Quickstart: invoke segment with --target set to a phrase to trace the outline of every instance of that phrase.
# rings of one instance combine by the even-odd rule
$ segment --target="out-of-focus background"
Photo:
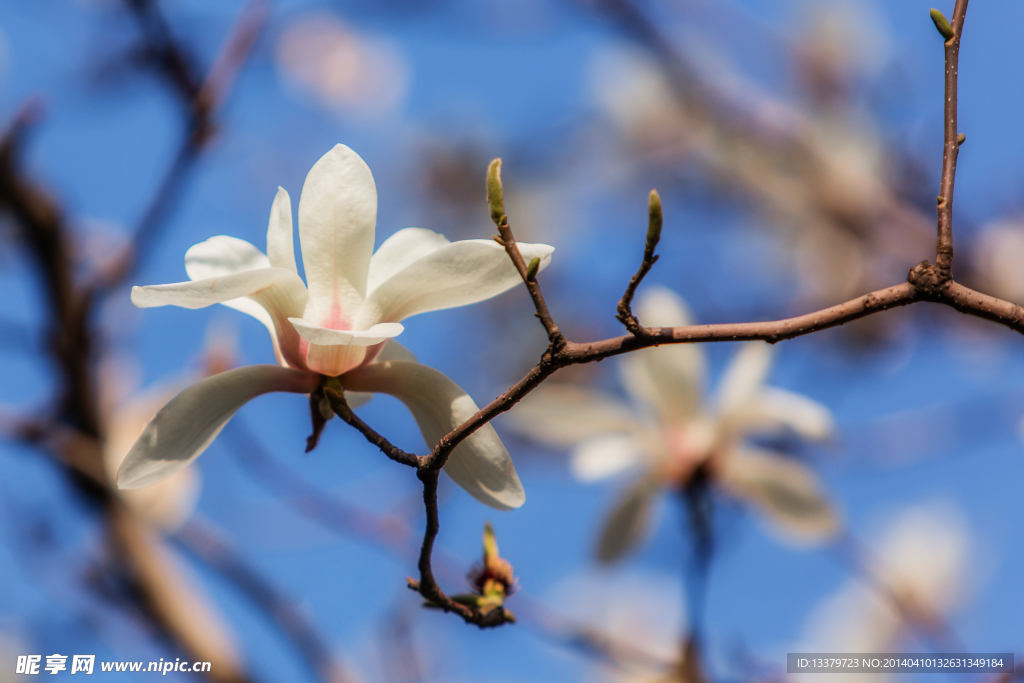
[[[379,195],[377,243],[407,225],[432,229],[454,240],[492,235],[483,189],[488,160],[503,157],[507,212],[518,239],[557,247],[541,281],[558,325],[575,341],[621,334],[614,307],[642,254],[648,189],[658,187],[666,210],[660,259],[647,281],[682,295],[700,323],[772,319],[809,311],[902,280],[910,266],[934,255],[935,198],[941,159],[943,51],[925,2],[763,2],[752,0],[592,0],[311,2],[282,0],[265,5],[224,0],[23,0],[0,3],[0,246],[0,681],[13,680],[17,654],[97,654],[97,660],[171,660],[213,650],[221,681],[482,681],[682,680],[694,670],[673,671],[686,643],[699,642],[702,674],[711,680],[780,679],[792,651],[1017,651],[1024,645],[1024,443],[1024,350],[1014,333],[926,303],[836,329],[777,345],[768,383],[823,403],[835,417],[834,435],[817,445],[786,438],[769,445],[815,470],[843,526],[831,542],[795,544],[754,509],[725,495],[715,499],[712,551],[704,583],[694,578],[692,528],[679,497],[658,496],[647,539],[622,561],[603,567],[593,561],[597,533],[630,475],[582,483],[571,473],[565,449],[538,445],[502,415],[495,422],[528,491],[523,509],[498,514],[444,480],[437,564],[446,590],[459,593],[489,519],[522,584],[507,604],[520,623],[485,632],[422,606],[406,587],[423,523],[419,481],[337,420],[330,423],[317,450],[304,455],[309,405],[295,395],[269,395],[246,406],[204,456],[160,499],[115,506],[79,465],[131,445],[132,431],[190,378],[234,364],[274,362],[263,327],[227,308],[135,310],[127,285],[183,281],[185,249],[215,234],[235,235],[263,248],[269,208],[279,185],[297,201],[306,171],[335,143],[350,145],[372,168]],[[961,149],[954,214],[957,279],[998,296],[1024,303],[1024,149],[1023,6],[1013,1],[972,4],[964,28],[960,66]],[[400,341],[485,404],[525,374],[546,344],[525,291],[518,289],[479,305],[409,319]],[[399,402],[378,396],[360,413],[402,447],[424,452],[415,424]],[[623,396],[614,359],[564,371],[554,379]],[[711,387],[737,352],[737,344],[705,345]]]

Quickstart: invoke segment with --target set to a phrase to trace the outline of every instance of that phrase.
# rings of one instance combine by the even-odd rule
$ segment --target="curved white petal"
[[[650,527],[651,505],[653,497],[660,488],[660,484],[652,478],[646,477],[630,485],[623,493],[605,519],[598,542],[597,551],[597,559],[603,563],[614,562],[636,547],[645,536]]]
[[[584,440],[573,450],[570,461],[570,468],[574,476],[582,482],[589,483],[617,474],[646,460],[646,452],[636,437],[626,434],[605,434]]]
[[[626,355],[619,364],[621,381],[629,394],[636,400],[656,410],[665,421],[676,423],[689,419],[699,411],[701,399],[704,390],[705,358],[703,350],[696,344],[675,344],[646,349]],[[641,324],[648,327],[672,327],[692,324],[692,317],[683,299],[666,288],[653,287],[640,297],[636,311]]]
[[[293,272],[280,268],[261,268],[180,283],[132,287],[131,302],[138,307],[145,308],[172,305],[192,309],[197,309],[247,296],[267,295],[272,296],[283,295],[287,298],[304,299],[305,288],[300,278]],[[271,288],[283,290],[277,294],[267,293]]]
[[[371,292],[389,278],[415,261],[450,243],[443,235],[427,229],[410,227],[398,231],[384,241],[370,259],[367,287],[367,292]]]
[[[417,357],[413,352],[393,338],[386,341],[376,359],[377,362],[382,362],[396,360],[417,362]]]
[[[185,253],[185,266],[186,272],[191,280],[199,280],[223,276],[229,274],[271,267],[271,263],[267,256],[251,243],[241,239],[224,235],[217,235],[190,247]]]
[[[376,188],[370,170],[360,157],[348,147],[339,144],[318,160],[307,176],[301,194],[298,211],[301,251],[310,294],[310,309],[302,316],[326,327],[341,327],[337,319],[354,316],[365,296],[369,262],[373,248],[377,206]]]
[[[492,240],[465,240],[441,246],[412,262],[378,285],[368,296],[359,314],[356,327],[366,327],[375,323],[386,321],[396,322],[419,313],[471,304],[493,297],[521,283],[521,278],[503,248]],[[519,248],[527,262],[536,257],[540,259],[540,270],[548,265],[554,248],[548,245],[520,243]]]
[[[381,350],[377,356],[374,362],[382,362],[394,360],[417,362],[416,356],[407,348],[396,340],[392,338],[386,341],[383,345]],[[365,404],[372,399],[373,393],[363,392],[347,391],[345,395],[347,401],[350,407],[355,408]]]
[[[257,365],[234,369],[203,379],[182,391],[156,414],[129,452],[117,473],[117,487],[123,489],[134,489],[156,483],[174,474],[202,453],[241,406],[259,395],[277,391],[308,393],[316,388],[318,378],[312,373],[271,365]]]
[[[304,361],[306,367],[315,372],[330,376],[337,376],[363,364],[368,357],[372,357],[374,350],[370,348],[400,334],[405,328],[399,323],[383,323],[375,325],[368,330],[336,330],[319,327],[299,318],[290,318],[289,321],[300,336],[308,343]]]
[[[294,327],[287,322],[288,318],[302,313],[308,296],[304,285],[297,274],[287,269],[271,267],[245,271],[183,283],[133,287],[131,297],[132,303],[141,308],[171,305],[194,309],[225,302],[232,307],[253,315],[267,326],[275,340],[275,355],[290,366],[304,368],[306,363],[299,349],[299,337]],[[254,305],[262,308],[266,315],[255,313]],[[247,304],[242,296],[253,300]]]
[[[321,327],[301,318],[289,318],[289,322],[295,327],[301,337],[310,343],[327,346],[371,346],[385,341],[390,338],[397,336],[405,329],[400,323],[381,323],[373,326],[367,330],[338,330]]]
[[[518,432],[535,439],[561,447],[570,447],[590,437],[618,432],[637,432],[641,427],[627,406],[613,396],[589,388],[549,383],[539,387],[522,399],[508,414],[508,424]]]
[[[478,407],[462,389],[442,373],[422,364],[405,361],[389,361],[366,365],[343,375],[341,379],[346,389],[384,393],[394,396],[406,405],[416,420],[427,444],[432,448],[447,434],[478,411]],[[444,469],[454,481],[477,500],[497,509],[519,508],[525,501],[525,493],[510,457],[492,426],[487,424],[474,433],[453,450]]]
[[[215,278],[246,271],[267,268],[271,265],[270,259],[254,246],[243,240],[223,235],[213,237],[190,248],[185,254],[185,268],[190,279],[194,281]],[[283,359],[273,316],[257,300],[246,297],[219,302],[224,305],[252,316],[263,324],[270,334],[276,358],[282,363]],[[305,305],[304,298],[301,305],[297,304],[299,312]]]
[[[755,505],[786,532],[799,538],[814,541],[825,539],[835,534],[839,527],[838,518],[822,491],[817,478],[807,467],[797,461],[765,451],[745,448],[731,452],[723,459],[720,480],[727,490]]]
[[[789,430],[805,439],[821,441],[827,439],[834,432],[834,422],[831,412],[823,405],[802,395],[773,387],[762,387],[745,409],[740,412],[736,419],[742,424],[741,430],[762,433]]]
[[[753,399],[764,383],[771,365],[773,350],[771,346],[763,342],[745,342],[726,370],[719,384],[717,398],[717,405],[721,415],[726,418],[732,413],[741,411]]]
[[[186,468],[158,483],[144,489],[119,492],[121,497],[136,514],[163,529],[172,532],[181,527],[194,512],[200,489],[200,475],[196,468]],[[177,392],[164,389],[134,396],[116,409],[110,417],[104,446],[103,459],[108,479],[112,484],[116,479],[117,472],[132,446],[155,415]]]
[[[269,259],[269,264],[275,267],[285,268],[297,273],[297,269],[294,252],[294,246],[292,212],[290,197],[284,189],[279,187],[272,205],[267,234],[267,255]]]

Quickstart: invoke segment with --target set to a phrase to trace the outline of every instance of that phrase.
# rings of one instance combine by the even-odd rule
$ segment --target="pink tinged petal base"
[[[239,368],[206,378],[186,388],[157,413],[128,453],[117,474],[117,488],[133,489],[157,483],[180,470],[201,454],[215,438],[238,409],[253,398],[271,392],[311,393],[316,387],[320,379],[311,373],[270,365],[258,365]]]
[[[337,376],[374,359],[381,348],[374,348],[391,338],[399,335],[405,328],[399,323],[383,323],[375,325],[368,330],[340,330],[321,327],[300,318],[290,318],[288,322],[302,338],[305,349],[305,364],[311,371],[330,376]]]
[[[341,381],[347,390],[384,393],[394,396],[404,403],[413,415],[428,446],[433,448],[446,434],[478,412],[478,407],[466,393],[444,374],[427,366],[407,361],[387,361],[364,366],[343,375]],[[525,501],[525,493],[510,457],[492,426],[487,424],[463,441],[451,454],[444,469],[453,480],[477,500],[496,509],[511,509],[521,507]]]

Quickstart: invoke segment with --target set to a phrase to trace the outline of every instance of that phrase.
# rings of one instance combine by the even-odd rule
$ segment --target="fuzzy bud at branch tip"
[[[505,213],[503,199],[503,187],[501,177],[501,168],[502,162],[501,158],[496,158],[490,162],[488,167],[486,184],[487,190],[487,198],[492,219],[496,225],[502,225],[505,219]]]
[[[953,29],[944,15],[940,10],[932,8],[929,13],[932,20],[936,28],[943,38],[948,41],[954,37]]]
[[[535,281],[539,268],[540,263],[540,259],[538,257],[534,257],[529,263],[527,269],[527,274],[526,279],[531,282]]]
[[[653,251],[660,239],[663,223],[663,209],[660,197],[657,191],[652,189],[649,196],[649,222],[646,241],[648,250]]]

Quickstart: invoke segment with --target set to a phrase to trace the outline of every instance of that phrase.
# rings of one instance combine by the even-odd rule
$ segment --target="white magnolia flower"
[[[802,641],[793,651],[810,652],[898,652],[911,643],[915,629],[933,632],[942,619],[962,603],[970,588],[967,575],[967,560],[970,556],[970,540],[968,530],[959,512],[942,504],[928,503],[907,509],[896,516],[865,555],[867,575],[850,579],[811,612]],[[822,678],[822,674],[804,674],[796,678],[807,681],[840,680],[842,675]]]
[[[503,248],[490,239],[451,242],[435,232],[411,227],[393,234],[373,254],[377,201],[373,175],[358,154],[339,144],[316,163],[305,180],[298,208],[300,241],[308,287],[298,275],[293,246],[291,202],[286,190],[279,189],[271,210],[266,255],[245,240],[218,235],[188,249],[184,263],[191,282],[132,288],[132,302],[139,307],[171,305],[197,309],[219,302],[258,318],[270,331],[278,364],[242,367],[207,378],[185,389],[161,410],[134,445],[117,474],[119,488],[136,488],[155,483],[184,467],[205,450],[235,412],[247,401],[274,390],[308,394],[317,388],[323,375],[339,377],[343,386],[351,391],[388,393],[403,401],[413,414],[429,446],[478,410],[472,399],[441,372],[408,360],[378,359],[385,342],[404,331],[400,321],[414,314],[478,302],[504,292],[521,281]],[[503,509],[521,506],[526,497],[508,454],[491,426],[483,427],[452,452],[445,469],[456,482],[483,503]],[[525,259],[539,258],[541,269],[549,263],[553,248],[547,245],[519,244]]]
[[[787,532],[811,540],[831,535],[838,523],[812,472],[795,460],[746,443],[745,437],[790,431],[803,438],[821,440],[832,432],[832,419],[827,409],[808,398],[762,384],[770,367],[771,347],[761,342],[746,343],[726,371],[715,396],[708,401],[702,396],[706,362],[700,345],[680,344],[646,349],[624,356],[620,365],[622,383],[636,406],[625,405],[617,398],[589,388],[549,384],[534,390],[512,413],[514,423],[522,432],[556,446],[572,448],[571,471],[582,481],[595,481],[635,467],[644,471],[641,477],[628,487],[607,518],[598,547],[598,558],[610,562],[635,546],[647,528],[652,499],[663,487],[684,487],[701,467],[728,493],[754,504]],[[640,322],[649,326],[677,326],[691,324],[684,302],[667,289],[654,288],[640,300],[638,308]]]

